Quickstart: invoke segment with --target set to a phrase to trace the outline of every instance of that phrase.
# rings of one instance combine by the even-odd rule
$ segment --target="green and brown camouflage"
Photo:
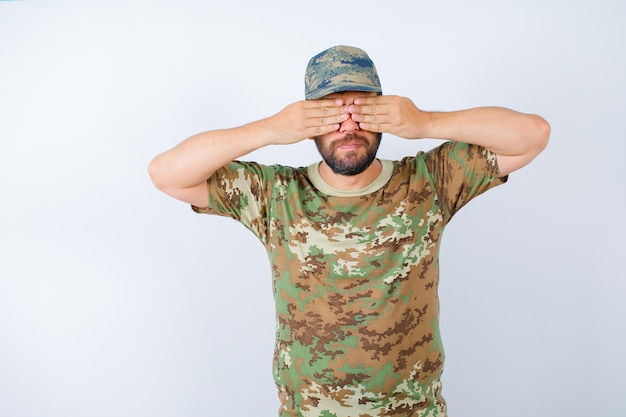
[[[474,197],[507,180],[498,176],[495,155],[481,147],[448,141],[433,150],[397,161],[384,161],[381,175],[368,189],[355,193],[344,193],[327,185],[318,173],[317,164],[307,167],[266,166],[250,162],[233,162],[220,169],[208,181],[210,208],[195,211],[226,216],[241,222],[263,242],[268,253],[272,270],[277,326],[273,371],[281,403],[279,414],[283,417],[381,417],[385,416],[446,417],[446,404],[441,394],[441,378],[444,362],[444,352],[439,331],[439,248],[444,227],[458,210]]]

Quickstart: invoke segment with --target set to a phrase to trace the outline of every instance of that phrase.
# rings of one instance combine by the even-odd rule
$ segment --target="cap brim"
[[[378,86],[369,85],[354,83],[348,84],[331,85],[308,93],[305,97],[307,100],[318,99],[330,94],[348,91],[354,91],[373,92],[382,93],[382,89]]]

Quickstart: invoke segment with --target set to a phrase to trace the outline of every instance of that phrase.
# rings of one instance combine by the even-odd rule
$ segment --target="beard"
[[[352,133],[346,135],[343,139],[337,140],[324,146],[319,136],[315,138],[315,144],[323,160],[334,173],[346,176],[352,176],[360,174],[368,168],[375,159],[382,137],[382,133],[378,133],[375,139],[370,143],[364,138],[356,134]],[[365,154],[360,155],[360,149],[353,151],[346,152],[342,157],[339,154],[338,148],[344,144],[357,141],[365,146]]]

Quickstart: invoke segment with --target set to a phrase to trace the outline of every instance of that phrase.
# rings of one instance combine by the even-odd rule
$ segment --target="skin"
[[[450,112],[428,112],[420,109],[407,97],[352,91],[332,94],[321,99],[300,101],[290,104],[279,112],[267,118],[234,128],[209,131],[197,134],[185,140],[170,150],[156,156],[150,163],[149,174],[156,187],[170,196],[199,207],[206,207],[208,199],[206,180],[220,167],[257,149],[270,145],[287,145],[314,138],[319,148],[329,147],[341,158],[361,157],[372,147],[379,133],[388,133],[404,139],[421,139],[426,138],[452,140],[484,146],[496,153],[500,175],[504,176],[528,164],[546,147],[550,133],[550,125],[538,115],[521,113],[501,107],[482,107]],[[335,172],[325,163],[320,164],[320,174],[333,187],[345,190],[357,190],[365,187],[377,177],[381,169],[380,161],[375,160],[365,170],[356,175],[343,175]],[[356,135],[356,139],[344,141],[350,135]]]
[[[354,114],[348,113],[348,118],[340,124],[338,130],[314,138],[316,145],[322,156],[323,160],[319,168],[321,176],[331,185],[340,189],[359,189],[365,187],[375,179],[381,171],[382,167],[379,161],[375,160],[363,171],[355,175],[345,175],[334,171],[327,162],[328,157],[332,155],[336,160],[343,161],[345,165],[350,165],[350,161],[366,160],[368,155],[375,156],[380,140],[380,134],[366,130],[361,129],[358,123],[353,118]],[[341,98],[346,106],[352,105],[355,99],[360,96],[371,97],[376,96],[376,93],[343,92],[329,95],[328,99]]]

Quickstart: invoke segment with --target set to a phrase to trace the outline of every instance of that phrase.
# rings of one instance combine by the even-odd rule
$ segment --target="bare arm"
[[[409,98],[394,96],[379,96],[377,97],[355,99],[354,104],[348,108],[355,121],[359,121],[362,129],[380,132],[388,132],[397,136],[410,139],[430,138],[451,140],[479,145],[491,150],[497,155],[500,176],[504,176],[528,164],[546,147],[550,132],[550,125],[538,115],[520,113],[509,109],[498,107],[482,107],[450,112],[428,112],[418,109]]]
[[[327,100],[301,101],[291,104],[273,116],[235,128],[209,131],[197,134],[185,140],[170,150],[156,156],[149,165],[149,174],[156,187],[167,194],[182,201],[201,207],[206,207],[208,202],[206,181],[216,170],[230,162],[255,150],[271,144],[284,144],[295,143],[307,138],[325,134],[338,129],[339,123],[347,118],[347,110],[341,99]]]

